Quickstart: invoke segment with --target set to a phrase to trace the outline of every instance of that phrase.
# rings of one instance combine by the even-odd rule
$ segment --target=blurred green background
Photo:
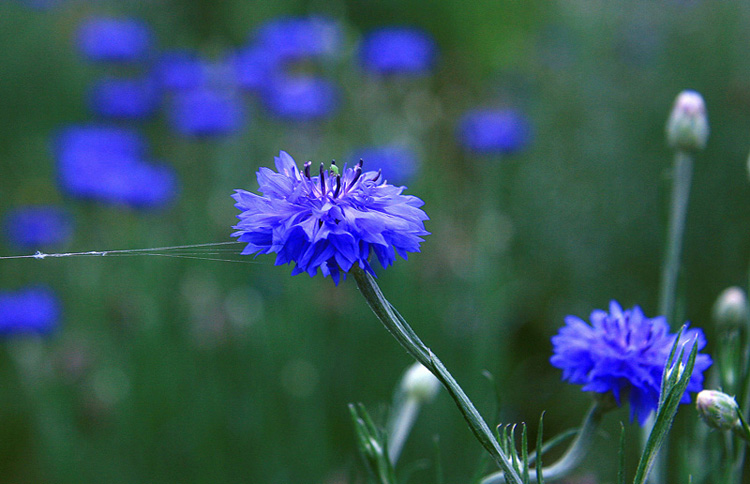
[[[710,307],[722,288],[746,283],[750,236],[749,183],[745,164],[750,146],[750,5],[744,2],[688,1],[645,2],[549,1],[524,2],[310,1],[209,1],[87,2],[70,0],[42,10],[14,0],[0,3],[0,215],[21,204],[58,203],[75,214],[75,236],[65,251],[137,248],[228,241],[236,215],[230,195],[235,188],[256,190],[255,171],[284,149],[300,162],[339,159],[356,146],[406,136],[421,157],[421,171],[407,191],[424,199],[430,233],[419,253],[378,274],[382,290],[455,375],[490,422],[531,422],[532,440],[540,413],[544,410],[546,436],[577,425],[590,400],[577,388],[560,381],[560,372],[548,364],[553,336],[569,313],[584,317],[614,299],[655,316],[671,180],[671,154],[664,141],[664,125],[675,96],[684,88],[700,91],[707,103],[711,132],[707,150],[696,158],[677,308],[682,317],[707,331],[712,352]],[[15,338],[0,343],[0,482],[193,482],[326,483],[364,482],[346,404],[360,401],[381,417],[409,358],[378,323],[350,279],[336,287],[328,278],[289,277],[290,267],[274,267],[272,256],[259,256],[253,264],[147,257],[0,260],[0,290],[42,281],[60,293],[65,311],[60,330],[47,339]],[[341,108],[330,120],[302,125],[272,119],[250,100],[250,123],[237,135],[216,139],[184,139],[172,134],[158,117],[144,125],[155,157],[174,166],[180,177],[180,198],[165,210],[141,211],[69,199],[57,187],[49,144],[57,129],[91,119],[85,100],[87,86],[104,71],[80,59],[72,41],[78,24],[90,15],[133,15],[151,24],[158,48],[187,47],[212,56],[242,44],[254,27],[278,15],[328,15],[344,25],[346,54],[322,68],[344,91]],[[449,397],[443,393],[422,413],[403,453],[400,472],[407,482],[435,482],[438,466],[447,482],[468,482],[482,462],[481,451]],[[434,35],[441,52],[434,73],[425,79],[368,84],[354,69],[357,41],[371,28],[392,24],[417,25]],[[529,149],[508,157],[474,156],[455,141],[456,122],[466,110],[484,106],[509,106],[526,113],[535,133]],[[598,451],[575,475],[614,482],[619,420],[628,421],[627,409],[609,416]],[[678,416],[678,427],[697,415],[687,406]],[[628,425],[629,447],[637,448],[637,427]],[[3,240],[1,256],[18,252]]]

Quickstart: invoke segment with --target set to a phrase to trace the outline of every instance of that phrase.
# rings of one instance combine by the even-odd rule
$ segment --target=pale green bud
[[[748,302],[745,292],[737,286],[726,288],[718,297],[713,308],[713,316],[718,325],[727,328],[740,328],[746,325],[748,314]]]
[[[713,390],[704,390],[699,392],[696,398],[696,408],[706,424],[713,428],[724,430],[730,430],[734,429],[740,425],[740,421],[738,413],[738,405],[734,398],[722,392]]]
[[[404,393],[410,398],[412,398],[422,403],[426,403],[432,400],[437,393],[440,387],[440,381],[425,367],[419,363],[414,363],[406,372],[401,382],[401,387]]]
[[[704,149],[709,135],[709,128],[704,100],[700,94],[695,91],[687,90],[682,92],[677,96],[666,126],[667,140],[670,147],[677,150],[693,152]]]

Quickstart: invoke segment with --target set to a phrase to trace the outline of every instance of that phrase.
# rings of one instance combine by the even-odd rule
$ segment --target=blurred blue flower
[[[295,60],[304,58],[335,55],[340,49],[342,42],[342,34],[340,25],[334,20],[320,16],[311,16],[309,17],[282,17],[270,20],[258,28],[254,35],[254,44],[268,50],[282,60]]]
[[[61,317],[61,305],[57,296],[51,288],[44,286],[30,286],[16,291],[0,291],[0,335],[6,336],[23,335],[46,335],[52,332],[57,326]]]
[[[373,146],[359,149],[353,154],[349,158],[353,164],[362,159],[367,165],[369,169],[376,170],[382,170],[383,179],[391,183],[397,185],[407,183],[413,178],[417,171],[419,165],[419,161],[415,152],[406,146],[394,144],[390,145]]]
[[[161,88],[174,91],[195,89],[203,87],[220,88],[234,88],[237,83],[237,75],[233,60],[221,59],[207,59],[202,57],[197,53],[186,49],[165,52],[161,55],[155,66],[155,76]]]
[[[290,76],[282,75],[275,78],[273,82],[263,91],[263,99],[266,107],[274,114],[285,119],[303,121],[320,119],[333,114],[338,106],[338,94],[336,86],[328,80],[316,77],[300,76]]]
[[[461,144],[466,148],[478,154],[512,154],[525,148],[531,142],[531,128],[527,118],[517,111],[510,109],[477,109],[467,113],[459,120],[457,135]]]
[[[584,385],[582,390],[600,393],[611,393],[619,404],[622,397],[629,398],[631,419],[637,416],[639,423],[643,425],[651,412],[656,409],[659,398],[662,374],[676,337],[671,333],[664,317],[646,318],[639,306],[623,311],[617,302],[611,301],[609,313],[602,310],[594,310],[590,315],[591,325],[574,316],[565,317],[566,324],[552,340],[554,354],[550,360],[552,365],[563,370],[563,379],[575,384]],[[703,389],[703,373],[712,363],[710,356],[698,353],[692,375],[681,403],[690,403],[689,392],[697,392]],[[694,343],[702,350],[706,344],[705,336],[700,329],[688,329],[682,333],[681,343],[686,344],[684,354],[688,355]]]
[[[5,215],[4,228],[8,239],[15,247],[27,249],[63,245],[69,241],[73,233],[73,221],[71,215],[65,210],[59,207],[38,205],[18,207],[10,211]]]
[[[159,102],[159,93],[153,82],[148,79],[126,79],[106,78],[93,85],[90,94],[90,103],[92,111],[96,114],[106,118],[132,120],[147,118],[155,112]]]
[[[278,57],[267,48],[263,47],[254,46],[242,49],[235,53],[232,59],[236,75],[238,86],[251,91],[259,92],[267,86],[281,68]]]
[[[196,88],[175,93],[169,107],[169,120],[173,129],[180,134],[187,136],[212,136],[228,134],[238,131],[245,124],[245,112],[242,100],[232,92],[222,91],[206,88]]]
[[[169,203],[177,194],[176,176],[172,169],[164,165],[155,165],[145,162],[145,142],[134,131],[118,128],[92,125],[94,126],[75,126],[67,129],[58,136],[54,144],[54,152],[57,163],[58,177],[62,189],[71,196],[75,197],[143,208],[156,208]]]
[[[404,187],[395,187],[384,182],[379,173],[371,171],[363,172],[361,163],[352,168],[327,170],[321,164],[316,177],[311,174],[311,162],[306,162],[301,173],[290,155],[283,151],[275,158],[276,172],[263,166],[256,174],[262,196],[243,190],[237,190],[233,197],[240,212],[233,236],[248,244],[241,254],[276,253],[276,265],[294,262],[293,275],[305,272],[314,277],[319,269],[324,276],[330,275],[337,285],[342,272],[346,273],[356,264],[373,274],[369,261],[370,256],[373,251],[382,267],[386,268],[394,262],[396,252],[406,260],[408,252],[418,252],[426,232],[423,221],[429,218],[420,208],[424,202],[416,197],[402,194]]]
[[[187,50],[176,50],[167,52],[162,54],[156,63],[155,68],[156,74],[160,87],[170,90],[192,89],[203,85],[206,81],[203,62],[194,52]]]
[[[426,74],[432,69],[437,57],[437,47],[432,37],[426,32],[418,28],[393,26],[378,29],[370,32],[364,37],[360,49],[360,59],[363,66],[368,71],[381,74],[402,74],[415,75]]]
[[[146,58],[151,46],[152,38],[151,31],[145,22],[132,18],[90,17],[81,24],[77,32],[77,42],[80,52],[87,58],[94,61],[129,62],[140,61]]]

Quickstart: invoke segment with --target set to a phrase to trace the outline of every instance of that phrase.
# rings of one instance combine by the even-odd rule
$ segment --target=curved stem
[[[542,468],[542,474],[545,481],[550,481],[564,477],[574,470],[589,450],[591,443],[601,421],[603,416],[611,407],[596,400],[585,416],[577,436],[568,449],[560,459],[552,465]],[[479,484],[502,484],[506,483],[505,473],[501,472],[497,472],[484,478]],[[536,471],[532,471],[529,476],[531,482],[537,482],[537,476]]]
[[[425,345],[408,324],[385,298],[372,276],[356,265],[349,271],[354,277],[360,291],[373,311],[386,328],[410,355],[431,371],[442,383],[457,405],[475,436],[492,457],[495,462],[505,473],[508,482],[515,484],[522,484],[522,480],[513,467],[512,463],[500,446],[492,432],[473,404],[453,377],[433,352]]]

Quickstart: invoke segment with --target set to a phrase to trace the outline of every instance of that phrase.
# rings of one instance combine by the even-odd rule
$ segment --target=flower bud
[[[704,149],[709,135],[709,129],[704,100],[700,94],[695,91],[687,90],[680,93],[676,99],[666,127],[668,145],[676,150],[689,151],[696,151]]]
[[[738,406],[734,398],[722,392],[711,390],[703,390],[696,396],[696,408],[706,424],[713,428],[724,430],[731,430],[740,425],[738,413]]]
[[[715,303],[713,309],[713,316],[717,324],[725,328],[740,328],[745,325],[748,317],[748,305],[747,298],[744,291],[738,287],[734,286],[726,289],[720,294]]]
[[[440,386],[439,380],[425,367],[419,363],[414,363],[406,372],[401,382],[401,388],[408,397],[416,400],[422,403],[428,402],[434,398],[438,391]]]

